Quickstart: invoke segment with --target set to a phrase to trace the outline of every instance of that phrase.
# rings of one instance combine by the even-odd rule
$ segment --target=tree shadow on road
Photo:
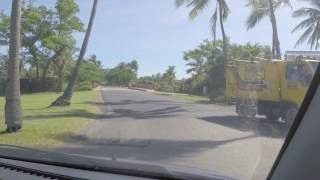
[[[160,162],[162,161],[171,160],[182,158],[192,159],[196,158],[194,154],[193,155],[190,153],[200,153],[217,148],[226,144],[234,142],[248,139],[257,137],[254,135],[248,135],[248,136],[224,140],[219,141],[201,140],[177,140],[155,139],[109,139],[105,138],[95,139],[89,138],[85,136],[75,136],[71,138],[66,141],[64,147],[59,148],[55,149],[55,151],[67,153],[71,153],[103,157],[109,157],[125,159]]]
[[[130,117],[136,119],[143,119],[162,118],[167,118],[177,116],[179,112],[183,112],[186,111],[178,106],[170,106],[172,107],[161,108],[153,110],[145,111],[137,111],[130,109],[120,109],[122,108],[116,109],[111,110],[118,115],[116,115],[116,117]]]
[[[153,105],[178,105],[185,104],[188,102],[182,101],[177,102],[179,101],[161,100],[144,100],[140,101],[130,100],[123,100],[118,102],[108,101],[102,102],[90,101],[84,102],[87,104],[95,105],[100,106],[108,106],[106,105],[113,106],[130,105],[137,105],[142,104],[142,105],[146,104]]]
[[[24,117],[25,120],[49,119],[66,118],[72,118],[76,117],[79,118],[83,118],[99,120],[107,120],[111,119],[128,118],[132,118],[137,120],[142,119],[164,118],[167,118],[177,116],[179,112],[183,112],[186,111],[178,106],[170,106],[172,107],[161,108],[153,110],[145,111],[137,111],[130,109],[121,108],[117,109],[113,109],[112,112],[106,113],[107,114],[101,113],[93,113],[86,110],[75,110],[64,113],[59,112],[55,113],[49,113],[37,115],[25,116]]]
[[[220,125],[238,130],[242,131],[246,131],[253,132],[257,135],[260,136],[275,138],[284,138],[286,137],[289,130],[289,126],[287,124],[274,121],[267,120],[266,118],[241,118],[237,116],[210,116],[206,117],[202,117],[198,119],[204,120],[208,122]]]

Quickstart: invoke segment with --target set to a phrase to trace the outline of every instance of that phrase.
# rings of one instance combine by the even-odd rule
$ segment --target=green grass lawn
[[[23,127],[21,131],[12,134],[0,133],[0,143],[5,144],[16,145],[28,147],[33,147],[47,149],[51,148],[63,143],[63,140],[73,135],[90,122],[100,110],[98,106],[93,105],[90,101],[94,101],[98,99],[100,93],[97,91],[86,91],[82,92],[75,92],[73,97],[71,106],[67,107],[58,107],[46,108],[51,102],[57,98],[60,94],[56,93],[40,93],[22,96],[23,120]],[[4,120],[4,97],[0,97],[0,132],[3,132],[6,128]]]
[[[186,94],[178,93],[171,93],[161,92],[157,92],[158,95],[170,96],[171,97],[183,100],[188,100],[192,101],[196,103],[201,103],[205,104],[210,103],[209,98],[204,96],[199,96]]]

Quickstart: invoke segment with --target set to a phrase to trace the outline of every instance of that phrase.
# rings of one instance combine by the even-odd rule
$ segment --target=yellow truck
[[[277,120],[280,118],[291,124],[302,102],[311,81],[319,60],[301,59],[302,58],[294,60],[260,60],[256,61],[238,60],[233,61],[226,66],[226,86],[225,93],[226,97],[234,99],[236,103],[236,111],[239,116],[244,117],[254,117],[257,115],[263,115],[272,120]]]

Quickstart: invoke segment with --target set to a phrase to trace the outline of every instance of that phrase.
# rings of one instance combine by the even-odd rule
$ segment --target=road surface
[[[80,134],[66,141],[64,145],[57,151],[104,157],[110,157],[123,159],[144,161],[176,165],[192,166],[241,179],[264,179],[268,172],[282,144],[288,129],[287,125],[277,122],[271,122],[263,118],[249,119],[240,119],[236,116],[234,107],[209,104],[196,104],[189,101],[175,99],[171,97],[157,95],[153,93],[119,88],[102,88],[102,102],[90,102],[103,108],[104,114],[98,115],[96,120],[88,126],[81,130]]]

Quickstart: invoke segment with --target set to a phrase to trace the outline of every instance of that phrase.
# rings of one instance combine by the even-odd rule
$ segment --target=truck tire
[[[237,112],[239,117],[242,118],[255,118],[257,113],[257,111],[256,110],[251,108],[251,110],[249,107],[241,106],[238,108],[238,112]]]
[[[256,110],[252,109],[251,109],[248,111],[247,118],[255,118],[257,113]]]
[[[298,112],[298,108],[295,106],[289,106],[287,109],[286,113],[285,114],[285,120],[288,125],[292,125]]]
[[[272,112],[270,112],[266,114],[267,119],[273,121],[277,121],[280,117],[280,115],[277,115]]]
[[[255,118],[255,117],[257,113],[256,103],[251,99],[243,99],[245,100],[238,101],[236,105],[236,111],[239,117],[242,118]]]

